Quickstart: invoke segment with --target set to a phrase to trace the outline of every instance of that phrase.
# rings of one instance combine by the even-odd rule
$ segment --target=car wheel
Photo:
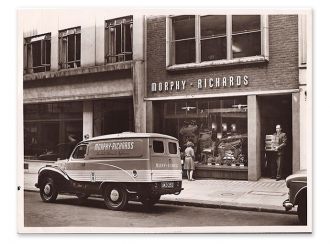
[[[142,203],[145,207],[146,208],[150,208],[152,207],[159,201],[160,197],[161,196],[144,196],[146,197],[142,197],[141,201]]]
[[[41,184],[40,193],[41,199],[45,202],[55,202],[56,199],[58,195],[58,193],[54,180],[51,178],[46,178],[42,185]]]
[[[117,211],[125,209],[126,205],[127,207],[128,199],[128,194],[125,188],[125,187],[117,185],[107,185],[104,190],[104,200],[106,205],[108,209],[115,210]]]
[[[299,223],[302,225],[306,225],[307,223],[307,198],[303,198],[305,199],[301,199],[301,201],[299,201],[298,206],[298,210],[297,208]]]

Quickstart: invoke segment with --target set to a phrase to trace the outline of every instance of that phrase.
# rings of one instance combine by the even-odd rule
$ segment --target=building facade
[[[197,161],[195,175],[199,177],[256,180],[269,175],[269,168],[265,144],[265,137],[274,133],[276,124],[281,125],[288,138],[285,154],[284,175],[288,175],[302,168],[306,168],[306,163],[301,156],[303,152],[300,137],[306,133],[306,111],[307,87],[306,72],[306,36],[302,36],[306,23],[306,15],[199,15],[153,16],[147,18],[147,36],[146,40],[147,52],[147,69],[146,90],[147,112],[147,130],[171,135],[179,139],[181,148],[185,149],[185,143],[189,140],[193,142]]]
[[[306,151],[308,132],[308,108],[310,85],[307,64],[312,55],[306,51],[309,38],[307,27],[310,22],[305,14],[277,15],[239,14],[198,15],[153,15],[131,14],[120,11],[57,10],[39,11],[30,10],[22,12],[19,23],[23,34],[22,50],[23,55],[24,155],[26,159],[54,160],[67,157],[74,145],[79,141],[89,137],[126,131],[163,133],[178,138],[182,152],[188,140],[193,142],[197,161],[195,174],[197,178],[216,178],[254,180],[269,176],[269,165],[265,145],[266,135],[274,134],[277,123],[281,125],[288,138],[284,161],[284,176],[307,167]]]
[[[58,10],[36,11],[24,11],[20,17],[23,31],[23,54],[24,62],[23,85],[24,119],[24,157],[33,159],[52,160],[66,157],[74,145],[85,138],[105,134],[117,133],[125,131],[145,131],[145,110],[143,105],[144,79],[144,16],[122,14],[110,11],[64,10]]]

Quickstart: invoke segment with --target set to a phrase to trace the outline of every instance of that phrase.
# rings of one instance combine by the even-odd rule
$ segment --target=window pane
[[[33,67],[36,67],[41,65],[41,41],[36,41],[38,42],[33,42],[32,45],[32,49],[33,63]]]
[[[232,18],[232,31],[233,33],[240,32],[255,30],[260,30],[260,15],[233,15]]]
[[[75,151],[73,155],[73,158],[78,159],[80,159],[85,158],[86,150],[87,146],[86,145],[82,145],[78,147]]]
[[[76,36],[76,60],[80,60],[81,54],[81,35],[79,34],[77,35]]]
[[[126,24],[125,26],[124,24],[125,32],[125,51],[128,52],[132,52],[132,40],[130,24]]]
[[[173,40],[177,40],[189,38],[195,38],[195,16],[191,15],[185,15],[183,16],[174,17],[173,20]]]
[[[234,58],[245,57],[252,56],[261,55],[261,33],[259,32],[254,32],[256,33],[251,33],[239,35],[234,35],[232,39],[233,41],[232,47],[233,55]]]
[[[46,48],[45,55],[46,64],[50,64],[51,48],[51,43],[48,39],[48,41],[45,41]]]
[[[75,36],[73,35],[69,35],[68,38],[68,62],[76,60],[75,59]]]
[[[201,36],[202,38],[215,36],[218,35],[225,35],[226,33],[226,16],[220,15],[210,15],[208,16],[202,16],[201,19]]]
[[[220,38],[210,39],[205,40],[201,40],[201,55],[202,61],[208,61],[215,60],[226,59],[227,57],[227,42],[225,37]]]
[[[169,142],[168,145],[170,155],[171,154],[177,154],[177,144],[172,142]]]
[[[175,48],[175,62],[176,64],[191,63],[195,62],[195,49],[196,51],[195,44],[195,40],[188,40],[184,41],[174,42]]]
[[[154,140],[153,143],[153,151],[156,153],[164,153],[164,145],[162,141],[158,141]]]
[[[114,54],[120,54],[122,52],[121,49],[121,25],[119,25],[115,27],[115,33],[116,43],[115,45],[116,49],[116,53]]]

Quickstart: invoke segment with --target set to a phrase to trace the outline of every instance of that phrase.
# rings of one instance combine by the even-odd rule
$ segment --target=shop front
[[[176,137],[178,139],[182,153],[186,147],[186,143],[190,141],[194,143],[196,166],[195,177],[233,178],[238,179],[247,179],[248,164],[247,123],[247,97],[240,97],[180,100],[158,102],[155,106],[160,111],[154,119],[155,127],[155,131]]]

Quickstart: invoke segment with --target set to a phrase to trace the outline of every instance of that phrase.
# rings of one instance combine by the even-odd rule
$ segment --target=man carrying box
[[[286,134],[282,132],[282,129],[280,124],[276,125],[276,133],[274,133],[275,141],[273,156],[271,162],[271,178],[274,179],[276,178],[276,182],[280,180],[282,176],[282,170],[283,164],[282,166],[283,160],[284,149],[286,146],[287,138]]]

